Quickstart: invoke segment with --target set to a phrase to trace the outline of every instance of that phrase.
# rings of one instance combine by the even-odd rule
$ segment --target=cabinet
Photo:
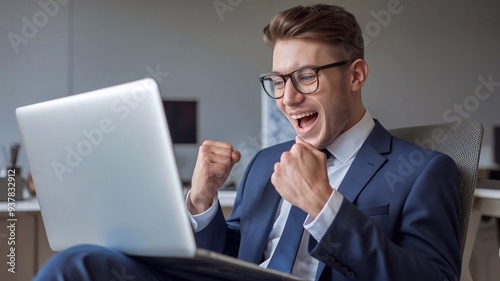
[[[49,247],[43,224],[36,199],[30,199],[16,202],[16,208],[15,217],[18,221],[8,221],[11,217],[8,216],[6,202],[0,202],[0,280],[25,281],[31,280],[36,273],[55,253]],[[11,251],[11,247],[15,247],[15,251]],[[15,263],[8,264],[11,260]],[[16,254],[13,257],[12,253]],[[15,270],[15,273],[10,272]]]

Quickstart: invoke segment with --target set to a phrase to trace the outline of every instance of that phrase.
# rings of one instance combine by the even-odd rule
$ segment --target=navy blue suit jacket
[[[316,280],[398,280],[438,281],[459,279],[461,267],[459,235],[459,215],[458,172],[454,161],[446,155],[425,149],[392,136],[377,121],[374,129],[360,149],[338,190],[344,196],[344,200],[335,219],[330,224],[324,237],[319,242],[311,237],[309,244],[309,253],[320,261]],[[282,152],[289,150],[294,142],[287,142],[260,151],[249,165],[239,187],[232,214],[226,222],[220,210],[210,224],[195,235],[198,246],[233,256],[257,264],[263,262],[263,255],[281,197],[277,193],[270,180],[274,163],[278,162]]]

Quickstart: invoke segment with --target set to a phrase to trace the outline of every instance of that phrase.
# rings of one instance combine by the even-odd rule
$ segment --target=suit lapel
[[[248,229],[252,235],[246,235],[246,241],[241,241],[240,245],[245,246],[245,249],[240,249],[239,254],[240,252],[239,258],[241,259],[259,264],[262,260],[262,256],[267,245],[267,240],[271,231],[278,206],[281,198],[277,192],[269,179],[264,189],[260,198],[258,206],[255,210],[255,214],[252,218]]]
[[[361,147],[357,154],[346,175],[337,190],[350,202],[354,202],[358,195],[365,187],[374,175],[386,161],[386,157],[381,155],[390,152],[391,136],[376,120],[375,127]]]
[[[338,190],[345,198],[353,203],[360,193],[366,186],[374,175],[382,166],[385,162],[387,158],[382,155],[389,153],[391,148],[392,137],[388,131],[375,119],[375,127],[361,147],[357,154],[346,175],[340,185]],[[315,280],[319,280],[325,267],[325,263],[319,262]]]

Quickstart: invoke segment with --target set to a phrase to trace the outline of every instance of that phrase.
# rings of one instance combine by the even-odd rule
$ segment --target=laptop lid
[[[94,244],[114,248],[131,255],[192,257],[195,253],[196,247],[188,215],[167,215],[171,213],[179,214],[179,210],[187,212],[184,202],[181,183],[177,169],[171,140],[157,83],[149,78],[107,88],[18,108],[16,116],[33,178],[49,243],[53,250],[59,251],[78,244]]]

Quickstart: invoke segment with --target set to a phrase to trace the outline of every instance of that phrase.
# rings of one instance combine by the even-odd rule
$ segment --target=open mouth
[[[307,112],[295,115],[291,115],[291,118],[297,121],[297,126],[302,129],[306,128],[314,124],[318,117],[318,113],[313,111],[309,112]]]

